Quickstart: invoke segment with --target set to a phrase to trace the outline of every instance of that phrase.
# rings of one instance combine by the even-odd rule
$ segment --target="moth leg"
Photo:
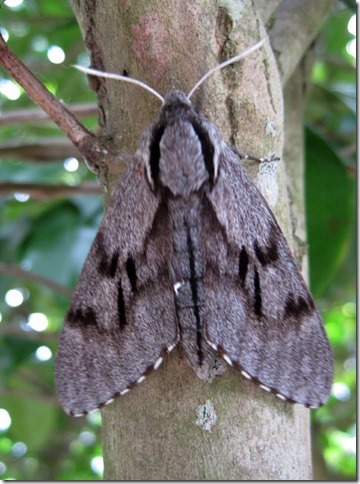
[[[246,160],[255,161],[259,163],[270,162],[276,162],[280,161],[280,157],[278,157],[274,154],[273,154],[268,158],[258,158],[247,154],[232,146],[231,148],[238,157],[242,160]]]

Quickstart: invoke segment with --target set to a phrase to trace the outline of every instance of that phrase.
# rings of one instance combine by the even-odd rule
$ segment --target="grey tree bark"
[[[147,83],[163,95],[174,87],[188,92],[200,77],[212,67],[269,35],[266,46],[239,63],[216,74],[194,95],[194,105],[218,126],[224,138],[245,152],[260,157],[275,153],[282,158],[276,169],[267,173],[254,162],[247,168],[272,208],[303,268],[306,258],[294,240],[305,240],[302,176],[303,157],[302,144],[302,87],[303,71],[297,67],[334,4],[334,0],[267,0],[218,0],[200,1],[164,0],[160,2],[137,1],[98,2],[94,0],[71,0],[94,67],[110,72],[125,73]],[[103,449],[106,480],[308,480],[312,477],[309,420],[309,410],[285,403],[255,386],[229,367],[225,375],[210,383],[199,380],[177,352],[173,352],[159,369],[129,393],[103,410]],[[155,119],[160,105],[155,98],[139,88],[114,81],[92,78],[91,85],[98,95],[102,135],[109,149],[116,153],[131,153],[136,149],[141,131]],[[119,155],[104,173],[101,182],[110,187],[123,171],[125,158]],[[284,121],[284,98],[286,127]]]

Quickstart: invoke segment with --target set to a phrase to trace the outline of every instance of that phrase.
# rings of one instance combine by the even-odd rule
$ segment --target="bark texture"
[[[93,67],[111,72],[123,73],[146,82],[163,95],[174,87],[187,91],[213,66],[252,45],[269,33],[271,42],[242,61],[214,75],[194,95],[193,104],[219,127],[223,137],[243,151],[259,157],[274,153],[281,156],[283,151],[284,128],[282,87],[291,76],[331,8],[331,0],[303,1],[214,0],[185,2],[180,0],[149,2],[144,0],[108,2],[71,0],[80,25]],[[140,385],[102,411],[105,476],[108,480],[311,480],[309,413],[307,409],[285,403],[260,389],[230,368],[222,377],[210,383],[199,380],[175,350],[166,360],[163,365]],[[110,80],[91,78],[91,85],[98,95],[102,136],[113,153],[132,153],[137,147],[140,134],[155,119],[160,103],[148,93],[136,87]],[[286,184],[285,165],[293,156],[293,164],[301,166],[303,154],[300,148],[301,142],[302,120],[294,115],[299,104],[292,104],[286,115],[288,124],[286,134],[296,135],[298,150],[294,155],[288,142],[284,160],[271,173],[263,173],[258,164],[249,163],[249,171],[272,207],[292,247],[293,233],[291,212],[303,223],[302,186],[298,190],[299,194],[292,196],[297,184]],[[107,182],[110,186],[123,170],[123,158],[119,154],[117,162],[108,167]],[[308,25],[308,18],[298,15],[296,9],[310,8],[313,3],[318,4],[313,16],[319,20]],[[297,27],[296,32],[284,28],[290,10]],[[291,172],[291,177],[301,176],[301,167]],[[277,44],[276,56],[271,48]],[[289,189],[292,209],[289,205]]]

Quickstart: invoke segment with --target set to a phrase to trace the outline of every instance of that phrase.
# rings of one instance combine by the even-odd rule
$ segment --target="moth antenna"
[[[213,68],[204,75],[196,84],[189,93],[187,97],[189,99],[202,83],[210,76],[219,70],[225,67],[238,61],[263,45],[266,39],[263,39],[257,43],[251,47],[250,47],[241,53],[233,57]]]
[[[125,76],[118,74],[113,73],[109,73],[95,69],[81,66],[77,65],[73,65],[76,69],[82,72],[92,75],[100,77],[107,78],[124,81],[130,83],[134,84],[141,87],[151,93],[159,99],[161,100],[162,104],[164,104],[164,98],[156,91],[146,84],[138,80]]]

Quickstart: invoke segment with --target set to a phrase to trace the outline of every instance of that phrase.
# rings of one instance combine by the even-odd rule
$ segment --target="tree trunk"
[[[120,0],[116,2],[71,1],[80,25],[93,67],[111,72],[123,73],[147,83],[163,95],[174,87],[187,92],[209,69],[266,37],[266,24],[271,42],[242,61],[215,74],[194,95],[193,104],[218,126],[224,138],[246,153],[261,157],[283,153],[284,125],[282,87],[289,78],[289,93],[292,84],[291,75],[331,9],[334,0],[303,1],[211,0],[206,2],[196,1],[165,0],[158,2]],[[105,475],[106,480],[307,480],[311,478],[309,411],[297,405],[293,406],[260,389],[229,367],[224,375],[210,383],[199,380],[175,350],[160,368],[130,392],[102,410]],[[136,149],[141,132],[154,121],[160,106],[155,98],[138,87],[101,78],[92,80],[92,87],[98,95],[102,133],[111,151],[130,154]],[[302,186],[293,182],[286,186],[285,163],[292,161],[291,177],[301,173],[303,157],[301,146],[302,119],[290,116],[299,105],[291,104],[291,96],[287,96],[289,103],[287,132],[299,140],[297,153],[287,149],[281,163],[269,173],[256,163],[250,163],[247,167],[275,213],[292,248],[294,231],[291,214],[295,214],[301,228],[304,216]],[[108,167],[108,178],[104,183],[112,184],[123,170],[122,159],[119,155],[119,163]],[[288,188],[290,193],[293,210],[289,209]],[[275,44],[277,56],[275,60],[272,48]],[[286,23],[291,18],[292,30]]]

